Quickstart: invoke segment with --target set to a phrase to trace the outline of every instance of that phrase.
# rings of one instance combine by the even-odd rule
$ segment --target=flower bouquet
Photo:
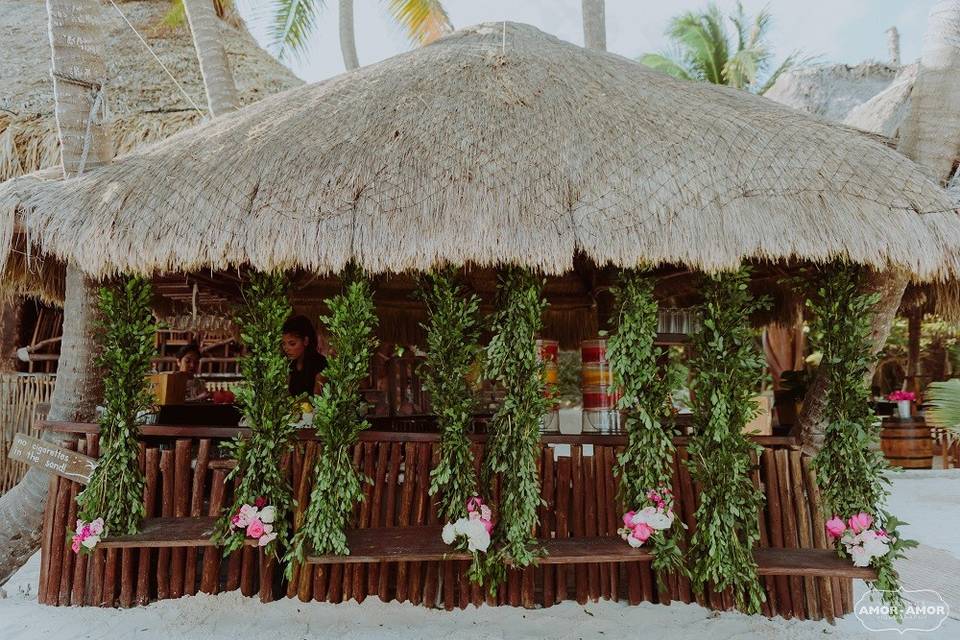
[[[673,500],[671,490],[661,486],[658,490],[652,489],[647,492],[646,496],[651,504],[637,511],[629,511],[623,514],[624,527],[618,529],[618,533],[631,547],[638,548],[642,546],[653,536],[658,532],[670,529],[673,525],[675,518],[673,510]]]
[[[231,518],[230,525],[231,532],[244,530],[247,537],[257,540],[258,546],[263,547],[276,539],[277,535],[272,528],[276,514],[273,506],[268,505],[265,496],[256,498],[253,505],[243,504]]]
[[[456,545],[460,548],[464,548],[471,553],[486,552],[491,540],[490,536],[493,529],[492,514],[490,508],[476,495],[467,500],[466,506],[467,516],[460,518],[455,522],[446,524],[443,528],[441,536],[445,544]]]
[[[898,409],[898,413],[901,418],[907,418],[911,416],[911,403],[916,400],[916,394],[909,391],[898,390],[888,394],[887,399],[890,401],[897,402]]]
[[[887,533],[884,529],[873,527],[874,517],[864,512],[860,512],[846,521],[835,515],[832,519],[826,522],[826,532],[833,542],[839,541],[839,545],[853,561],[854,566],[861,567],[866,567],[871,565],[875,559],[885,556],[890,551],[890,545],[896,541],[895,537]]]
[[[81,519],[76,520],[76,530],[72,537],[71,548],[74,553],[91,553],[95,547],[99,542],[104,530],[104,522],[102,518],[98,518],[88,523]]]

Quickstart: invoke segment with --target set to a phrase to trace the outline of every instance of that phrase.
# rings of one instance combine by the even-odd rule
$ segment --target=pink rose
[[[631,528],[633,526],[632,521],[635,515],[635,511],[629,511],[624,514],[622,519],[624,524],[627,528]]]
[[[486,530],[488,534],[491,534],[494,527],[493,523],[491,520],[487,519],[482,519],[480,520]]]
[[[475,496],[468,498],[466,506],[468,513],[472,513],[476,511],[480,511],[483,504],[482,500]]]
[[[267,505],[267,499],[263,496],[259,496],[254,500],[254,505],[257,509],[261,509]]]
[[[231,526],[235,528],[241,528],[241,523],[240,525],[241,520],[239,514],[235,514],[231,519]]]
[[[633,527],[632,532],[632,536],[644,543],[652,535],[654,530],[645,522],[640,522]]]
[[[91,529],[89,524],[85,524],[79,534],[81,538],[85,538],[91,535]]]
[[[856,515],[851,517],[848,522],[849,527],[856,535],[866,530],[871,526],[873,519],[868,513],[861,512]]]
[[[255,519],[248,524],[246,531],[246,535],[255,539],[260,538],[265,532],[263,523],[259,519]]]
[[[482,520],[492,521],[492,513],[490,508],[485,505],[481,505],[480,512]]]
[[[833,539],[840,538],[846,529],[844,522],[839,517],[835,516],[833,518],[826,522],[826,530],[829,536]]]
[[[79,553],[81,546],[81,539],[77,536],[73,536],[72,541],[71,548],[74,553]]]
[[[102,518],[97,518],[90,523],[90,534],[98,536],[102,534],[104,529],[104,522]]]

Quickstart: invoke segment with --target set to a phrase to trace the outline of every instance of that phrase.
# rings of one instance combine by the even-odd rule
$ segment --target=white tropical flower
[[[452,544],[455,539],[456,535],[455,526],[453,523],[447,523],[442,530],[441,536],[444,543],[448,545]]]
[[[259,511],[259,518],[263,524],[268,524],[273,523],[275,519],[276,511],[274,506],[267,506]]]

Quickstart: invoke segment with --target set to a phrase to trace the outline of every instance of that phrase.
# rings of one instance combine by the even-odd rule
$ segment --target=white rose
[[[267,506],[259,511],[259,517],[262,523],[268,524],[273,523],[275,518],[276,512],[274,506]]]
[[[477,520],[468,520],[464,532],[468,539],[468,551],[478,551],[486,552],[490,542],[490,537],[485,527],[481,521]]]
[[[443,527],[441,536],[444,543],[448,545],[452,544],[456,536],[454,524],[448,523]]]
[[[871,531],[869,536],[866,536],[864,542],[863,547],[866,553],[871,557],[880,557],[886,554],[890,550],[884,538],[878,536],[875,532]]]
[[[640,548],[644,543],[632,535],[627,536],[627,541],[630,546],[634,548]]]
[[[867,567],[870,563],[870,556],[862,546],[854,546],[849,549],[855,567]]]
[[[277,538],[277,534],[272,532],[265,532],[258,540],[258,546],[262,547],[265,546]]]
[[[89,549],[93,549],[99,542],[100,540],[99,536],[95,535],[90,535],[81,542],[82,546],[83,546]]]

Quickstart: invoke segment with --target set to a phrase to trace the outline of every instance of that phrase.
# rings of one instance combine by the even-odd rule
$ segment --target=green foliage
[[[706,276],[703,283],[702,329],[694,338],[694,356],[690,368],[695,371],[693,407],[695,432],[688,446],[690,473],[701,488],[700,503],[695,515],[696,525],[689,552],[694,561],[691,573],[695,588],[700,592],[710,582],[717,591],[732,587],[737,607],[748,612],[757,612],[765,598],[752,552],[759,539],[758,513],[763,503],[763,493],[753,485],[751,455],[759,455],[761,448],[751,442],[741,431],[756,414],[759,407],[753,399],[763,378],[765,364],[748,321],[750,314],[766,305],[766,300],[755,300],[748,290],[749,270],[742,269],[737,272]]]
[[[903,557],[902,550],[916,546],[916,541],[902,539],[896,529],[901,522],[882,509],[889,492],[886,487],[891,482],[884,474],[890,468],[878,446],[880,427],[869,405],[870,393],[868,374],[875,359],[871,337],[871,312],[880,295],[861,292],[864,270],[851,266],[835,266],[820,273],[815,289],[806,302],[813,314],[809,339],[812,349],[823,353],[820,365],[828,376],[826,398],[824,444],[812,461],[821,493],[825,520],[835,514],[844,519],[861,512],[870,513],[895,541],[886,555],[874,560],[873,564],[878,570],[878,580],[871,584],[882,591],[884,603],[898,609],[903,605],[897,573],[893,566],[895,559]]]
[[[502,404],[492,419],[484,469],[488,487],[492,474],[500,474],[501,488],[493,541],[497,548],[497,554],[501,560],[510,558],[515,566],[528,566],[542,554],[533,535],[540,499],[540,490],[536,464],[540,451],[540,421],[550,402],[544,395],[544,364],[539,358],[535,342],[542,325],[542,314],[546,304],[541,293],[542,281],[526,269],[510,267],[500,279],[498,308],[493,318],[493,335],[487,348],[487,377],[499,383],[506,393]],[[501,572],[492,576],[494,581],[503,577]]]
[[[272,43],[278,52],[278,57],[282,61],[289,50],[300,55],[306,51],[310,38],[315,31],[317,19],[325,4],[322,0],[272,0],[273,17],[270,34]],[[393,19],[405,32],[411,42],[422,45],[427,44],[441,35],[452,30],[449,19],[440,0],[387,0],[388,9]]]
[[[288,557],[288,573],[292,568],[292,561],[302,562],[307,547],[317,554],[349,554],[345,533],[354,505],[363,498],[362,484],[369,481],[353,464],[351,450],[362,431],[370,426],[365,417],[366,405],[361,396],[362,385],[368,377],[370,359],[377,344],[374,334],[377,322],[369,281],[359,276],[350,278],[344,292],[326,301],[330,314],[320,319],[328,330],[331,352],[325,374],[327,379],[319,395],[313,397],[314,423],[322,445],[314,469],[314,483],[303,525],[296,533]]]
[[[79,518],[88,521],[103,517],[106,536],[136,533],[144,516],[143,496],[144,478],[139,466],[139,427],[142,423],[142,415],[150,409],[153,399],[148,379],[155,351],[155,336],[157,325],[151,311],[152,286],[140,276],[122,279],[115,287],[102,287],[99,292],[100,317],[98,334],[101,350],[97,358],[97,366],[104,372],[103,413],[99,420],[101,456],[88,485],[77,497]]]
[[[440,494],[439,512],[442,522],[453,522],[465,515],[467,499],[477,494],[477,480],[474,468],[474,459],[467,434],[471,424],[474,401],[468,378],[479,350],[479,322],[478,318],[479,298],[475,295],[466,296],[451,272],[440,272],[429,275],[421,285],[421,296],[426,304],[428,315],[426,359],[422,371],[423,387],[430,395],[431,406],[437,417],[438,427],[442,435],[440,461],[431,473],[430,495]]]
[[[926,421],[934,426],[950,430],[955,438],[960,434],[960,379],[953,379],[945,381],[931,383],[926,390],[927,409],[925,415]]]
[[[226,447],[238,462],[229,477],[238,476],[240,481],[235,491],[232,506],[218,521],[214,536],[227,554],[242,547],[245,537],[244,530],[230,531],[230,519],[243,504],[253,504],[258,497],[263,497],[276,511],[273,527],[277,537],[265,547],[271,553],[286,546],[289,540],[289,513],[293,504],[292,490],[280,467],[281,459],[292,447],[295,428],[291,426],[295,416],[295,404],[288,392],[289,363],[281,351],[282,328],[291,311],[287,296],[287,280],[281,272],[268,273],[254,272],[244,290],[244,304],[237,319],[246,354],[239,365],[246,384],[237,388],[237,400],[250,427],[250,437],[238,437]]]
[[[675,450],[673,440],[671,391],[678,385],[669,370],[662,372],[657,363],[668,351],[655,345],[658,323],[658,305],[653,295],[653,280],[638,271],[623,271],[615,292],[617,306],[616,331],[608,340],[608,357],[615,385],[623,392],[618,407],[624,414],[628,444],[618,457],[619,497],[628,510],[638,510],[647,505],[647,491],[672,486],[672,467]],[[671,529],[656,532],[651,539],[654,550],[653,567],[662,583],[665,572],[684,572],[683,557],[677,541],[682,532],[681,518],[676,518]]]
[[[765,9],[753,16],[748,16],[739,2],[736,11],[727,16],[714,4],[708,4],[705,10],[685,12],[671,19],[666,34],[673,46],[672,52],[657,54],[645,54],[638,60],[643,64],[674,77],[729,86],[762,94],[788,69],[804,62],[795,51],[765,79],[761,79],[774,57],[768,41],[769,31],[772,23],[771,14]],[[727,27],[727,20],[735,27],[732,39]]]

